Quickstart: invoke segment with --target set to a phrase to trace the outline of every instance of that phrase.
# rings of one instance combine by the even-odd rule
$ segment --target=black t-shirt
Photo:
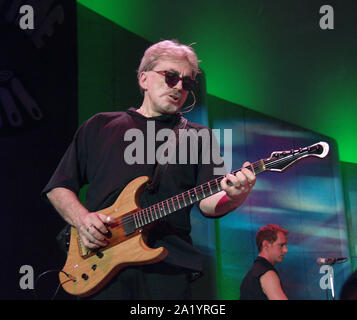
[[[156,150],[165,141],[159,141],[157,134],[162,129],[172,129],[178,121],[179,115],[165,115],[149,118],[137,113],[133,107],[125,112],[116,112],[100,113],[87,120],[77,131],[72,142],[63,157],[55,172],[42,192],[42,197],[53,188],[62,187],[69,189],[78,194],[83,185],[88,184],[86,196],[86,208],[92,212],[111,206],[128,183],[140,176],[147,176],[152,177],[156,163]],[[201,270],[201,259],[197,250],[193,247],[190,235],[191,227],[189,214],[192,207],[191,205],[165,217],[151,229],[148,242],[151,247],[165,246],[169,252],[164,262],[195,270]],[[190,143],[187,144],[187,164],[179,164],[179,151],[176,155],[177,160],[174,164],[169,163],[156,193],[152,194],[145,192],[141,199],[142,208],[164,200],[217,177],[212,173],[215,165],[211,160],[209,164],[202,163],[202,143],[208,143],[199,138],[197,152],[198,163],[192,160],[193,154],[190,150]],[[188,122],[185,128],[198,131],[202,129],[207,130],[212,134],[210,128],[194,123]],[[127,163],[135,158],[139,163]]]
[[[268,271],[272,270],[277,273],[278,277],[280,276],[274,267],[269,261],[262,257],[258,256],[255,261],[253,265],[246,275],[242,282],[240,289],[240,300],[268,300],[268,298],[263,291],[260,281],[260,277]]]

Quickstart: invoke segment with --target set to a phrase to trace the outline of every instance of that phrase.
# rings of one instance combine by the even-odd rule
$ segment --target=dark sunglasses
[[[184,90],[189,91],[193,90],[197,82],[196,80],[190,78],[189,76],[181,77],[177,73],[169,71],[153,71],[163,76],[165,76],[165,81],[167,85],[171,88],[175,86],[181,79],[182,81],[182,86]]]

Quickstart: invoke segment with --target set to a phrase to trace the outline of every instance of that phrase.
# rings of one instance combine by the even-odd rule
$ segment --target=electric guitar
[[[145,244],[145,232],[150,224],[183,208],[221,191],[220,181],[225,177],[222,176],[144,209],[139,208],[140,198],[149,180],[145,175],[135,179],[128,184],[118,197],[113,205],[98,212],[109,216],[115,219],[115,224],[109,227],[110,238],[107,240],[109,244],[105,247],[94,250],[90,250],[83,245],[76,228],[71,227],[70,241],[67,259],[65,265],[59,274],[60,282],[65,291],[71,294],[83,297],[92,295],[97,292],[110,281],[118,271],[130,265],[137,265],[152,264],[163,260],[169,252],[163,247],[152,249]],[[269,158],[252,163],[250,168],[256,175],[265,171],[274,171],[281,172],[301,159],[312,156],[323,158],[329,153],[329,145],[324,141],[307,147],[288,151],[273,152]]]

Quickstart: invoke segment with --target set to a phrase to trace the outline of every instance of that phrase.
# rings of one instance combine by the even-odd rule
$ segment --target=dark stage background
[[[182,2],[183,10],[161,1],[150,7],[143,1],[92,1],[50,0],[14,1],[0,0],[0,134],[1,206],[3,239],[0,280],[0,299],[50,299],[58,284],[56,272],[43,275],[35,289],[21,289],[21,266],[32,266],[35,278],[47,270],[60,269],[65,259],[54,239],[64,224],[51,206],[40,198],[40,193],[52,174],[79,124],[97,112],[123,110],[142,103],[136,79],[136,70],[145,48],[162,38],[175,38],[186,43],[199,42],[195,46],[202,62],[203,73],[196,93],[198,102],[195,110],[186,115],[190,119],[220,130],[223,139],[223,129],[232,130],[232,171],[248,160],[252,162],[269,156],[271,152],[307,146],[319,141],[330,142],[330,155],[325,159],[306,159],[284,173],[265,173],[258,177],[256,186],[244,205],[222,219],[204,219],[195,208],[192,213],[193,237],[195,244],[205,255],[205,276],[193,283],[194,299],[239,299],[239,286],[256,255],[254,238],[259,226],[269,223],[277,223],[290,231],[289,252],[278,267],[288,298],[325,300],[330,292],[320,284],[325,274],[316,263],[316,257],[345,256],[349,258],[348,263],[334,267],[337,296],[348,275],[357,267],[355,227],[357,222],[356,183],[357,169],[355,152],[345,153],[346,148],[354,149],[355,131],[351,131],[350,122],[355,120],[356,96],[345,88],[353,88],[355,82],[351,75],[356,68],[356,62],[350,58],[356,50],[356,29],[350,21],[351,11],[357,6],[347,0],[345,7],[335,1],[329,1],[336,9],[336,29],[327,34],[318,29],[319,4],[310,5],[305,1],[291,1],[291,10],[284,5],[287,1],[240,1],[214,2],[202,15],[217,13],[217,19],[203,20],[198,14],[199,5],[208,6],[207,2],[197,1],[187,14],[188,2]],[[32,5],[35,13],[35,30],[22,30],[19,26],[19,7],[24,4]],[[218,8],[228,11],[237,5],[241,9],[237,14],[237,21],[224,20]],[[328,78],[320,59],[331,65],[335,55],[338,68],[331,67]],[[73,299],[60,289],[56,299]],[[227,33],[219,33],[218,25],[226,25]],[[242,23],[239,28],[227,28],[232,24]],[[311,47],[303,47],[307,37]],[[167,15],[176,12],[171,22]],[[263,25],[264,33],[257,32]],[[85,202],[85,191],[80,197]]]

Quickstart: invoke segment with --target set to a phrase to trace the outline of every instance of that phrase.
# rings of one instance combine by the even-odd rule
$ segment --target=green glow
[[[334,31],[321,31],[318,27],[318,16],[318,8],[307,1],[269,1],[253,0],[249,1],[229,0],[222,1],[184,0],[177,2],[169,2],[165,0],[76,0],[82,5],[104,18],[152,42],[174,38],[186,44],[197,42],[194,46],[206,75],[208,94],[227,101],[306,128],[333,138],[338,142],[340,160],[357,164],[357,151],[355,147],[357,110],[357,83],[356,42],[352,31],[340,24]],[[94,20],[87,25],[79,24],[79,76],[80,122],[97,112],[105,110],[89,110],[89,106],[108,109],[113,103],[113,68],[112,45],[113,39],[110,25],[91,16]],[[218,295],[220,299],[236,299],[243,274],[231,274],[223,272],[222,258],[240,260],[240,256],[228,257],[226,252],[217,249],[217,275]],[[216,220],[215,225],[218,247],[220,247],[220,221]],[[98,46],[88,47],[92,39],[96,39]],[[339,11],[339,16],[346,13]]]
[[[349,41],[335,31],[328,33],[309,26],[309,21],[302,21],[300,16],[310,16],[313,20],[316,8],[311,5],[286,4],[282,1],[275,3],[263,4],[259,1],[242,1],[226,0],[223,5],[220,1],[194,1],[182,0],[178,4],[161,0],[152,1],[142,0],[131,1],[127,0],[77,0],[83,5],[124,28],[153,42],[163,39],[176,38],[185,43],[198,42],[195,46],[198,55],[202,60],[201,67],[207,75],[207,93],[223,99],[332,137],[338,141],[341,161],[357,163],[357,152],[354,147],[357,93],[353,92],[356,85],[353,69],[356,63],[350,47],[342,50]]]

